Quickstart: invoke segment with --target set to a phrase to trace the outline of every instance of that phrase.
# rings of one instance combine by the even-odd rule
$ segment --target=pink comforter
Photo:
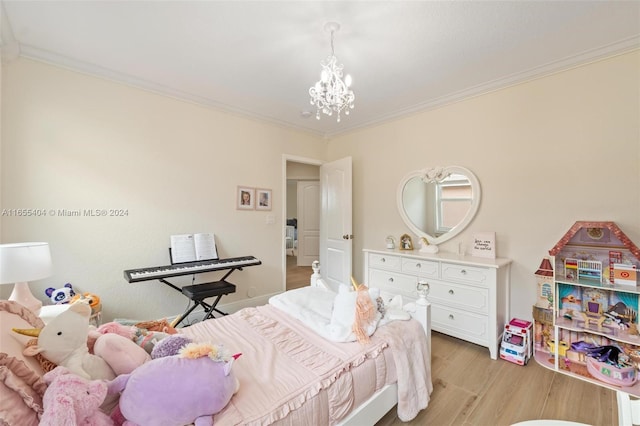
[[[222,344],[232,353],[239,352],[243,354],[234,365],[234,371],[240,382],[240,389],[224,410],[215,416],[214,421],[217,425],[318,424],[335,424],[354,408],[382,387],[396,381],[396,366],[398,364],[399,411],[403,405],[401,419],[413,418],[419,410],[426,407],[431,389],[430,371],[424,333],[416,321],[392,323],[378,329],[367,346],[356,343],[333,343],[317,335],[297,320],[271,306],[244,309],[232,315],[196,324],[180,331],[196,340]],[[417,362],[415,358],[417,351],[423,351]]]

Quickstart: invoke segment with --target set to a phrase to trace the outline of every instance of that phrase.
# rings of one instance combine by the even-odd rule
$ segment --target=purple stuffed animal
[[[179,355],[154,359],[135,369],[131,374],[120,375],[109,384],[109,393],[121,392],[119,407],[120,413],[126,420],[124,425],[143,425],[166,426],[183,425],[193,423],[197,426],[214,424],[212,416],[224,408],[238,389],[239,385],[231,370],[232,362],[240,355],[226,356],[221,348],[212,345],[191,343],[182,349]]]

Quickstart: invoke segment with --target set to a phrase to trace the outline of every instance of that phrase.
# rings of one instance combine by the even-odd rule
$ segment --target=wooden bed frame
[[[397,396],[398,392],[397,384],[393,383],[385,386],[378,391],[366,401],[357,407],[338,423],[339,426],[352,426],[373,425],[395,406],[398,402]],[[429,355],[431,354],[431,328],[430,324],[431,306],[424,295],[420,295],[414,304],[404,305],[413,318],[417,320],[422,326],[425,332],[427,339],[427,344]],[[313,273],[310,280],[310,286],[318,286],[322,279],[320,273],[320,266],[318,262],[314,262],[312,266]]]

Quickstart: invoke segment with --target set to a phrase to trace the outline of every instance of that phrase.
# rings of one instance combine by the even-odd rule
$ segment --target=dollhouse
[[[546,256],[542,261],[538,269],[535,273],[537,281],[538,293],[538,297],[535,306],[545,309],[551,308],[553,289],[553,268],[550,259]]]
[[[534,309],[534,358],[542,365],[572,376],[640,397],[640,382],[637,377],[640,358],[640,336],[638,332],[638,313],[640,306],[640,290],[633,274],[623,274],[629,278],[623,284],[617,278],[616,269],[635,271],[640,264],[640,250],[620,229],[614,222],[591,222],[581,221],[575,223],[549,252],[550,258],[545,258],[536,272],[538,288],[538,295]]]

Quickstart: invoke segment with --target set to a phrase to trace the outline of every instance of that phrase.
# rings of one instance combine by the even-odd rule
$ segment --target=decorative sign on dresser
[[[504,326],[510,319],[509,311],[510,295],[510,259],[502,258],[493,259],[453,254],[449,253],[427,254],[414,251],[402,251],[395,249],[364,249],[365,259],[365,281],[369,287],[376,287],[382,290],[401,294],[410,301],[415,301],[417,297],[416,286],[419,280],[426,280],[431,288],[427,297],[432,306],[431,322],[433,330],[489,348],[491,359],[497,359],[501,337]]]

